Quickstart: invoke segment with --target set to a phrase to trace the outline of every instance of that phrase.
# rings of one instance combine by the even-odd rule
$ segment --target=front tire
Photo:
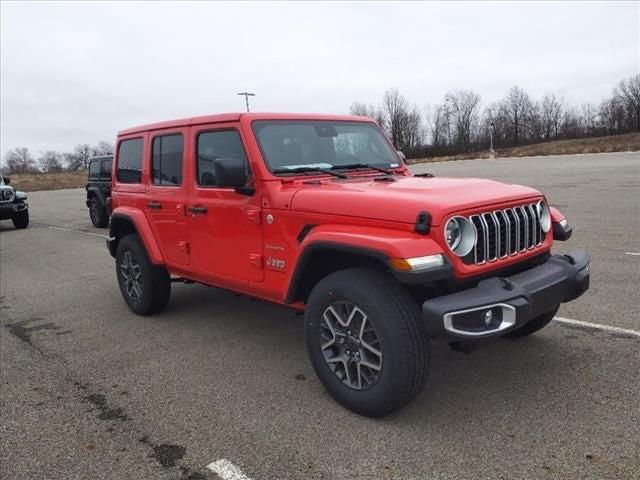
[[[169,273],[162,267],[156,266],[151,263],[137,234],[131,234],[122,238],[119,242],[116,255],[116,273],[121,293],[126,303],[133,312],[139,315],[150,315],[161,311],[166,305],[169,299],[171,286]]]
[[[530,335],[540,330],[550,323],[559,309],[559,305],[550,311],[539,316],[533,319],[521,327],[504,335],[505,338],[516,339]]]
[[[16,229],[27,229],[29,222],[29,213],[27,209],[22,211],[15,214],[12,218],[12,223]]]
[[[312,291],[306,306],[305,329],[306,342],[312,365],[323,385],[336,401],[352,411],[370,417],[380,417],[398,410],[415,398],[424,386],[427,372],[428,346],[418,306],[409,293],[390,276],[376,270],[365,268],[353,268],[336,272],[322,279]]]
[[[92,197],[89,204],[89,210],[90,218],[93,224],[97,228],[106,228],[109,222],[109,217],[106,210],[100,203],[96,197]]]

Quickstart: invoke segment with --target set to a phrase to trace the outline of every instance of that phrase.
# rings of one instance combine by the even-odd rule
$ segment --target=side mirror
[[[245,160],[238,158],[219,158],[214,161],[214,170],[217,186],[222,187],[229,187],[240,188],[245,187],[247,180],[247,176],[245,171],[246,165]]]
[[[402,151],[398,150],[397,149],[397,153],[401,160],[404,162],[406,161],[406,156]]]
[[[3,178],[5,185],[10,185],[10,178],[8,177],[3,177]]]

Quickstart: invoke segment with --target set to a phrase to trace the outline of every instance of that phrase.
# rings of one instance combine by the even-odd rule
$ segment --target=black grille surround
[[[480,265],[531,251],[544,243],[546,235],[542,230],[537,202],[496,210],[472,214],[467,217],[475,227],[477,234],[476,244],[473,249],[463,260],[466,264]]]

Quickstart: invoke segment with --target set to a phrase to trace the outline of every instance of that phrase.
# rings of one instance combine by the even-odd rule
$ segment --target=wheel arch
[[[300,255],[288,287],[284,303],[292,303],[306,300],[314,286],[321,280],[330,274],[340,270],[357,267],[368,267],[383,271],[388,271],[387,256],[382,252],[362,247],[332,242],[316,242],[306,247]]]
[[[105,198],[103,194],[98,187],[92,186],[87,189],[87,200],[90,200],[92,198],[97,198],[103,208],[105,206],[106,202]]]
[[[369,267],[391,273],[396,280],[403,284],[425,284],[453,276],[453,268],[445,256],[445,265],[423,272],[401,272],[391,267],[389,260],[395,258],[409,258],[435,254],[444,254],[442,248],[430,237],[400,230],[375,227],[344,225],[322,225],[312,229],[302,228],[305,234],[300,241],[300,253],[286,289],[285,303],[305,302],[312,288],[325,276],[336,271],[354,267]]]
[[[133,234],[137,234],[140,238],[148,255],[151,262],[156,265],[162,265],[165,263],[160,249],[156,241],[148,221],[144,215],[139,211],[132,209],[123,210],[125,209],[118,208],[112,213],[109,229],[109,236],[107,243],[110,254],[115,257],[120,239],[126,235]]]

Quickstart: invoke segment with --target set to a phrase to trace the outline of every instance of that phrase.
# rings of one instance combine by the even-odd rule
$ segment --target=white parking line
[[[627,252],[624,254],[628,255],[633,256],[640,256],[640,253],[636,252]]]
[[[207,465],[207,468],[215,473],[224,480],[251,480],[250,477],[246,476],[239,468],[227,459],[221,459]]]
[[[108,235],[97,234],[95,233],[72,229],[44,224],[32,223],[33,226],[40,228],[45,228],[55,230],[75,233],[102,238],[108,238]]]
[[[572,325],[579,326],[612,332],[617,333],[625,334],[638,337],[640,338],[640,331],[630,329],[626,329],[609,325],[599,324],[577,320],[560,317],[553,317],[556,322]]]

